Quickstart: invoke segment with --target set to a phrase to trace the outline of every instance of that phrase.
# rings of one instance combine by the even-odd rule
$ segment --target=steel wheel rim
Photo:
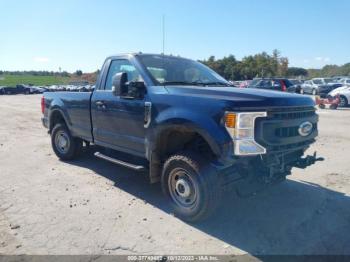
[[[70,141],[69,137],[67,133],[63,131],[59,131],[56,133],[55,140],[55,144],[58,151],[62,154],[66,154],[69,150],[70,145]]]
[[[174,202],[179,206],[191,209],[196,205],[198,197],[198,187],[187,171],[181,168],[176,168],[170,172],[168,182],[168,186],[170,195]]]

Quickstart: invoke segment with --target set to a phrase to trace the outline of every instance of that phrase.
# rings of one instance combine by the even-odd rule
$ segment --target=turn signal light
[[[236,120],[236,114],[232,113],[227,113],[225,116],[225,126],[229,128],[235,128]]]

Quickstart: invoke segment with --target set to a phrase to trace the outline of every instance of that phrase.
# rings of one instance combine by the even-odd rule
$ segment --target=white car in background
[[[350,97],[350,81],[349,84],[335,89],[330,92],[329,95],[331,95],[333,97],[337,95],[341,96],[340,97],[340,101],[339,106],[341,107],[345,107],[349,105]]]
[[[350,85],[350,78],[344,78],[340,79],[337,83],[340,83],[344,85]]]

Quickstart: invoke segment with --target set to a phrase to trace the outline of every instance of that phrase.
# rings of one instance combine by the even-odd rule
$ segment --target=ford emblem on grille
[[[307,136],[311,134],[313,127],[312,123],[308,121],[304,122],[299,125],[298,132],[301,136]]]

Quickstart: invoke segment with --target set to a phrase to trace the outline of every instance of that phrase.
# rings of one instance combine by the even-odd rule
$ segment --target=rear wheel
[[[51,139],[52,147],[56,155],[62,160],[71,160],[75,158],[81,153],[82,149],[82,140],[78,138],[72,137],[68,129],[65,125],[66,124],[58,123],[60,124],[56,124],[51,133]]]
[[[188,152],[172,155],[164,164],[161,182],[163,191],[170,201],[177,216],[184,220],[192,222],[202,220],[209,216],[217,207],[219,202],[220,196],[219,180],[217,174],[213,168],[197,154]]]
[[[300,92],[300,94],[304,94],[304,91],[301,87]]]
[[[314,95],[314,97],[317,93],[316,89],[313,89],[312,91],[312,95]]]
[[[346,107],[348,105],[348,101],[346,97],[344,96],[340,96],[340,101],[339,106],[342,107]]]

